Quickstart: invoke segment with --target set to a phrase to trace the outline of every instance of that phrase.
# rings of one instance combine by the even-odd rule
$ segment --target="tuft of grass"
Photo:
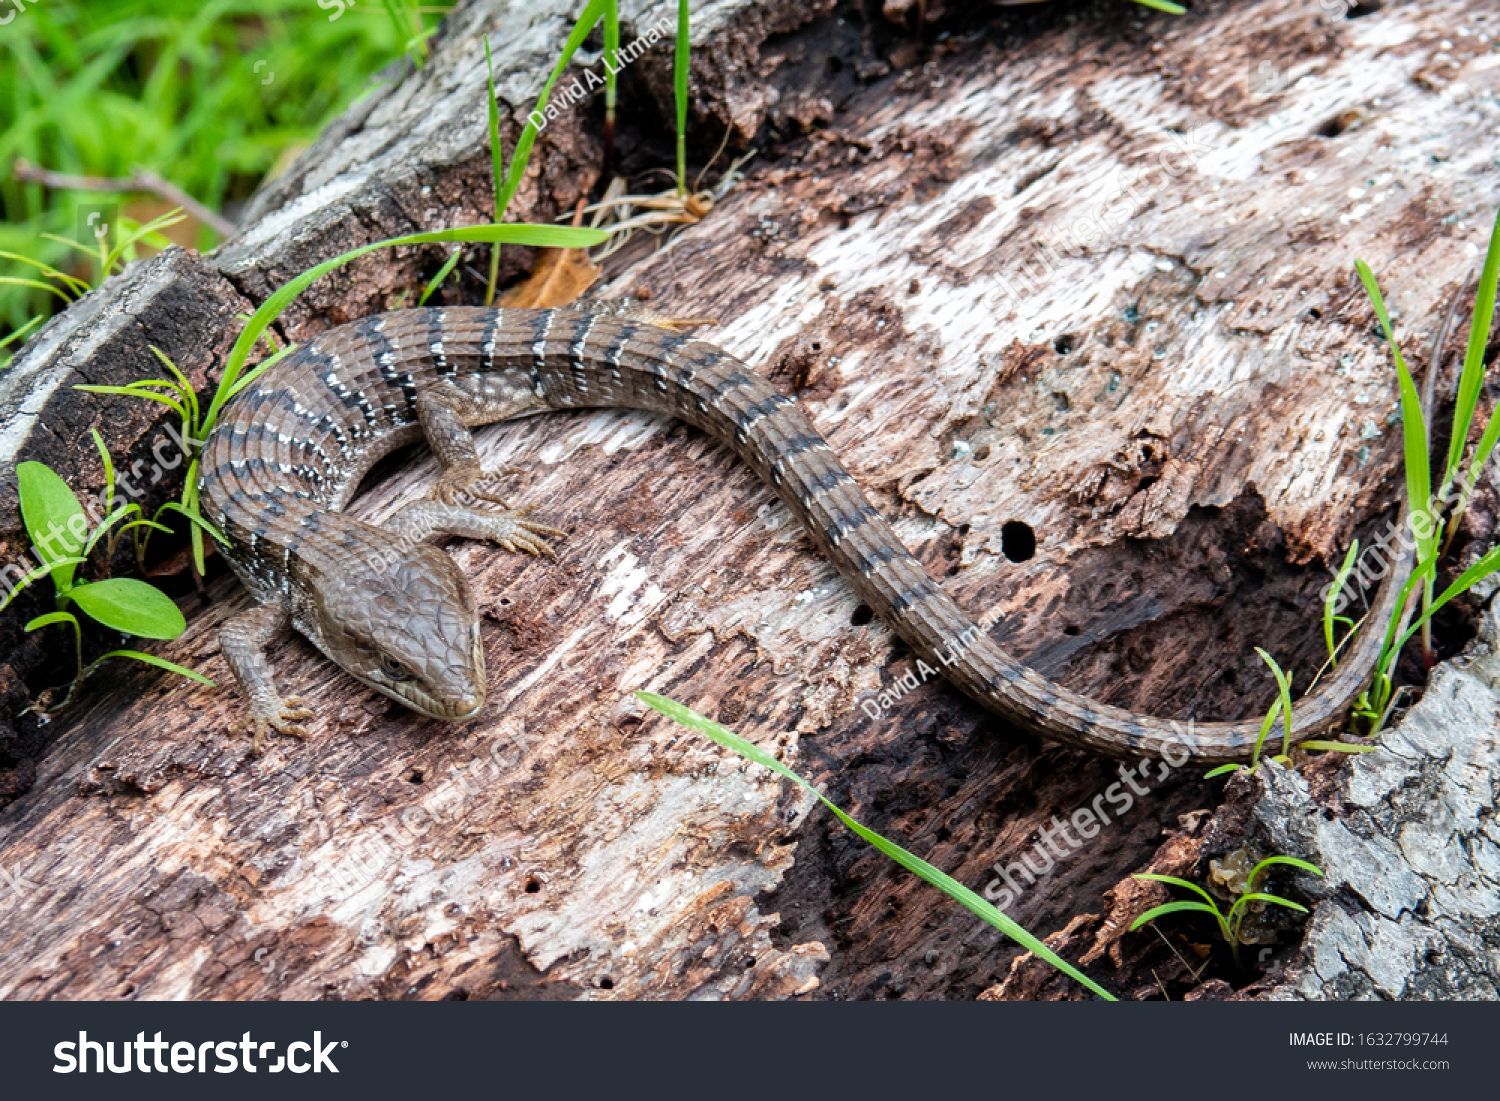
[[[1402,650],[1418,631],[1423,635],[1423,657],[1429,669],[1434,659],[1430,631],[1432,617],[1442,606],[1500,568],[1500,552],[1493,550],[1467,569],[1440,596],[1434,596],[1437,565],[1500,438],[1500,417],[1491,416],[1465,466],[1464,459],[1485,377],[1484,355],[1492,325],[1500,273],[1500,217],[1497,213],[1475,299],[1468,341],[1459,380],[1449,446],[1437,492],[1432,491],[1429,451],[1431,408],[1424,408],[1396,338],[1375,274],[1363,260],[1356,260],[1357,271],[1371,301],[1396,367],[1402,419],[1408,519],[1418,559],[1386,630],[1386,638],[1373,673],[1371,686],[1355,712],[1370,725],[1369,734],[1377,733],[1390,710],[1395,691],[1393,669]],[[1410,627],[1402,633],[1400,625],[1411,596],[1420,587],[1420,609]],[[1442,360],[1439,346],[1428,369],[1430,377]],[[1354,559],[1352,550],[1339,579],[1346,580]],[[1325,635],[1331,636],[1330,613],[1325,607]]]
[[[939,889],[992,926],[1004,933],[1023,947],[1105,1000],[1116,1000],[1111,994],[1060,957],[1036,937],[987,901],[930,864],[856,821],[799,775],[751,743],[704,716],[669,698],[645,691],[637,691],[633,694],[647,705],[677,722],[811,792],[848,828],[901,866]]]
[[[1214,917],[1224,940],[1231,948],[1236,970],[1242,970],[1243,964],[1240,954],[1240,934],[1249,902],[1262,901],[1306,913],[1306,908],[1297,903],[1279,896],[1254,890],[1255,882],[1263,871],[1275,865],[1288,865],[1320,877],[1324,873],[1312,863],[1286,856],[1272,856],[1255,864],[1246,882],[1246,891],[1232,905],[1227,914],[1221,911],[1215,899],[1199,886],[1181,878],[1153,873],[1136,873],[1132,878],[1147,881],[1159,882],[1191,891],[1200,896],[1203,901],[1181,900],[1152,908],[1135,919],[1129,930],[1134,931],[1160,917],[1179,912],[1204,912]]]
[[[1258,766],[1264,744],[1278,717],[1283,719],[1284,734],[1281,754],[1270,758],[1285,765],[1290,759],[1292,723],[1291,675],[1283,671],[1271,655],[1258,646],[1255,651],[1270,668],[1278,688],[1278,697],[1265,717],[1253,750],[1251,760],[1248,766],[1232,763],[1219,766],[1205,773],[1205,779],[1246,769],[1253,772]]]

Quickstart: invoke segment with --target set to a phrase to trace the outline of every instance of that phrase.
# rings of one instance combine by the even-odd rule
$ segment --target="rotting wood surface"
[[[1322,565],[1394,500],[1399,449],[1392,372],[1351,269],[1356,254],[1376,267],[1408,347],[1421,347],[1481,250],[1500,187],[1490,150],[1500,15],[1433,0],[1328,24],[1317,4],[1214,3],[1176,21],[1107,5],[992,14],[924,47],[846,11],[759,44],[763,151],[710,218],[661,250],[624,253],[603,294],[648,294],[654,310],[722,318],[713,338],[794,393],[927,567],[971,613],[1005,611],[995,637],[1068,686],[1161,715],[1223,719],[1262,711],[1271,697],[1257,644],[1307,680],[1319,660]],[[936,680],[873,720],[858,705],[906,672],[906,661],[764,488],[700,435],[661,417],[605,412],[548,417],[485,431],[482,452],[493,466],[521,466],[514,497],[572,533],[556,563],[455,544],[485,612],[491,701],[479,722],[449,729],[377,701],[298,640],[274,655],[280,679],[320,710],[307,745],[280,739],[258,760],[225,734],[233,699],[135,670],[54,723],[29,792],[1,811],[0,997],[970,997],[1006,978],[1016,949],[763,774],[622,699],[635,687],[664,692],[721,720],[798,767],[849,811],[978,890],[1016,860],[1040,861],[1039,832],[1110,788],[1117,766],[1012,732]],[[407,85],[472,70],[477,43],[449,35],[431,66],[351,117],[258,214],[330,227],[247,239],[215,261],[252,298],[321,256],[388,234],[390,208],[355,206],[378,230],[319,215],[370,148],[395,149]],[[1008,911],[1043,936],[1105,906],[1104,893],[1156,857],[1163,830],[1194,831],[1221,785],[1170,774],[1092,839],[1057,855]],[[416,255],[363,268],[309,296],[292,334],[389,306],[428,270]],[[1103,983],[1145,997],[1151,975],[1180,992],[1188,969],[1175,946],[1141,933],[1093,965]],[[226,680],[214,633],[245,597],[223,577],[166,656]],[[432,481],[426,456],[393,468],[355,510],[379,518]],[[540,146],[541,175],[587,189],[594,148],[566,146]],[[430,156],[432,188],[479,186],[486,160],[471,148],[460,161]],[[721,35],[764,13],[729,4]]]

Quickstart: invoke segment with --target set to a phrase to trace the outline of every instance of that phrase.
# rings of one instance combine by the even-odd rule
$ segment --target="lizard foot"
[[[503,512],[490,510],[467,510],[468,536],[486,539],[514,553],[527,553],[540,556],[556,557],[554,550],[544,537],[566,538],[567,532],[523,518],[535,508],[528,506],[517,510]]]
[[[504,498],[483,488],[473,488],[477,482],[482,486],[510,474],[522,473],[520,468],[503,468],[497,471],[487,471],[476,462],[466,462],[451,467],[444,472],[429,494],[429,498],[444,504],[465,506],[477,501],[487,501],[508,508]]]
[[[279,733],[305,740],[309,734],[300,721],[313,717],[315,713],[305,706],[301,697],[292,696],[282,700],[275,700],[269,705],[250,704],[249,714],[232,725],[229,732],[233,736],[249,733],[251,737],[251,755],[259,755],[266,735],[273,730]]]

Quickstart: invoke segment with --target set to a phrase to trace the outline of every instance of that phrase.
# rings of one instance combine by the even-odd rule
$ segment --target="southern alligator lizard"
[[[1260,734],[1261,720],[1183,726],[1094,702],[1047,680],[1001,652],[934,582],[856,485],[800,408],[743,363],[709,344],[625,315],[585,307],[555,310],[417,309],[374,316],[319,335],[262,375],[229,405],[206,446],[199,489],[205,515],[228,535],[227,559],[258,604],[225,624],[221,647],[248,701],[247,728],[257,751],[270,729],[305,737],[299,721],[311,716],[301,700],[278,695],[263,648],[274,635],[292,626],[357,679],[428,716],[457,722],[473,717],[485,700],[485,674],[475,602],[456,563],[423,538],[440,533],[493,540],[512,550],[551,554],[545,537],[564,534],[526,519],[524,513],[475,507],[472,500],[503,501],[471,486],[485,482],[469,427],[544,411],[593,407],[626,407],[671,413],[726,444],[776,491],[860,597],[924,660],[977,701],[1016,725],[1049,738],[1116,756],[1186,755],[1205,764],[1244,759]],[[406,505],[379,528],[341,514],[374,461],[424,435],[445,471],[429,498]],[[1294,741],[1336,724],[1363,685],[1381,644],[1380,630],[1364,630],[1350,643],[1335,672],[1294,708]],[[1405,565],[1387,580],[1368,622],[1384,624],[1398,600]]]

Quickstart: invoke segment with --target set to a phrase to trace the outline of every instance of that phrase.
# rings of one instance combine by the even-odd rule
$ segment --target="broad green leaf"
[[[70,594],[84,612],[102,624],[128,634],[151,638],[168,639],[176,638],[185,628],[185,619],[173,601],[153,585],[131,578],[113,578],[75,587]]]
[[[23,520],[37,555],[42,562],[59,566],[53,575],[59,594],[66,592],[72,585],[75,566],[62,564],[59,560],[80,557],[87,540],[88,522],[76,495],[58,475],[40,462],[26,461],[17,465],[18,493]]]

